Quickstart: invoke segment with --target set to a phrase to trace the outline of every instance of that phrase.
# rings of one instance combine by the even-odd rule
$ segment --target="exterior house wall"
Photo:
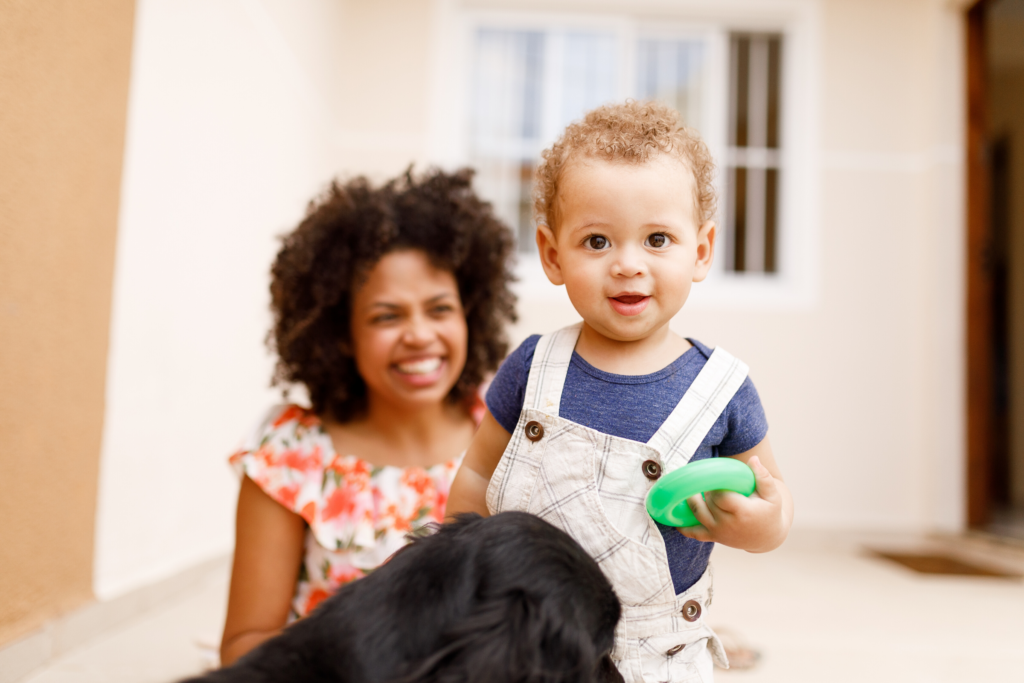
[[[110,303],[132,37],[133,1],[27,3],[1,0],[0,9],[0,297],[0,549],[0,644],[12,639],[59,613],[92,599],[93,530],[102,425]]]
[[[961,18],[958,7],[936,0],[779,0],[775,3],[633,2],[578,3],[429,2],[213,3],[142,2],[139,9],[120,233],[97,551],[96,590],[101,597],[114,595],[230,548],[234,481],[223,460],[243,431],[275,397],[265,387],[272,363],[261,344],[267,325],[266,274],[276,246],[272,237],[297,223],[304,203],[331,175],[365,173],[380,179],[402,172],[410,162],[454,165],[460,161],[436,134],[465,107],[463,71],[441,68],[454,23],[471,10],[531,10],[561,13],[606,10],[707,18],[718,12],[730,21],[749,21],[752,8],[775,7],[781,17],[798,17],[816,62],[805,89],[812,119],[807,159],[812,176],[804,199],[814,207],[809,254],[817,276],[801,305],[717,304],[699,288],[675,324],[681,332],[730,349],[748,362],[769,414],[772,442],[797,498],[798,526],[919,529],[960,529],[963,517],[962,317]],[[523,283],[514,342],[577,319],[562,291],[541,281]]]
[[[748,362],[767,409],[773,446],[797,499],[797,526],[956,530],[963,525],[963,234],[961,8],[938,1],[829,0],[822,2],[734,3],[630,3],[629,10],[647,16],[665,12],[704,19],[716,13],[746,26],[774,6],[779,16],[807,16],[817,67],[808,106],[816,110],[810,154],[816,184],[801,198],[818,206],[811,230],[815,243],[809,251],[817,276],[809,302],[798,306],[734,300],[724,307],[701,292],[716,286],[713,278],[698,286],[674,325],[679,332],[725,347]],[[578,318],[561,290],[524,286],[514,338],[554,329]],[[467,7],[510,10],[512,3],[478,1]],[[580,10],[578,2],[544,3],[554,11]],[[623,11],[623,3],[605,2],[597,7]]]
[[[517,10],[561,13],[607,11],[735,22],[772,14],[796,22],[809,50],[801,107],[813,125],[803,128],[809,221],[805,253],[814,276],[797,305],[733,299],[726,306],[709,294],[714,280],[697,286],[694,297],[674,323],[679,332],[728,348],[748,362],[769,414],[772,442],[796,497],[798,526],[922,530],[963,527],[963,332],[962,9],[944,0],[750,0],[501,2],[497,0],[332,0],[237,2],[230,0],[140,0],[137,6],[114,277],[92,585],[98,598],[114,597],[230,550],[236,485],[224,460],[243,433],[278,396],[267,388],[272,362],[262,343],[268,326],[267,274],[278,236],[300,221],[305,204],[331,176],[364,173],[380,179],[400,173],[411,163],[454,165],[460,161],[439,135],[465,105],[463,71],[443,68],[454,22],[473,10]],[[510,331],[515,342],[578,319],[562,291],[539,281],[520,283],[520,322]]]
[[[233,541],[233,514],[238,482],[225,460],[244,434],[281,395],[268,388],[273,363],[263,344],[269,324],[268,274],[279,236],[300,220],[306,204],[344,164],[335,129],[339,6],[332,0],[244,2],[225,0],[141,0],[138,4],[113,299],[107,395],[96,528],[94,589],[100,599],[113,598],[230,551]]]

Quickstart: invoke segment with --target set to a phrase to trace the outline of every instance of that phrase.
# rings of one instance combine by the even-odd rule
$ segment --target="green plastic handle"
[[[731,490],[747,496],[754,492],[756,485],[754,474],[748,465],[732,458],[716,457],[689,463],[661,477],[649,491],[646,501],[646,509],[652,518],[665,525],[675,527],[694,526],[699,524],[687,503],[688,497],[714,490]]]

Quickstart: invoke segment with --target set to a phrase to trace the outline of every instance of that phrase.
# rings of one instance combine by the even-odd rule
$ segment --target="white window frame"
[[[820,16],[817,0],[650,0],[620,1],[618,9],[591,12],[575,2],[551,3],[557,8],[551,11],[517,10],[511,0],[446,0],[435,15],[432,98],[428,127],[427,158],[447,168],[470,163],[469,126],[473,47],[477,29],[488,27],[512,30],[560,31],[578,29],[604,30],[634,43],[639,36],[673,38],[697,36],[707,39],[711,72],[704,104],[702,134],[719,167],[719,210],[716,221],[723,227],[728,106],[728,46],[731,33],[776,33],[782,35],[780,160],[781,179],[778,212],[778,273],[762,273],[725,271],[725,227],[719,228],[716,261],[706,282],[692,289],[687,309],[724,310],[801,310],[816,306],[819,294],[818,76]],[[523,302],[549,300],[556,295],[536,258],[527,256],[517,263],[518,293]],[[625,62],[619,74],[619,92],[624,94],[636,66]],[[548,135],[547,121],[554,107],[548,97],[542,130]]]

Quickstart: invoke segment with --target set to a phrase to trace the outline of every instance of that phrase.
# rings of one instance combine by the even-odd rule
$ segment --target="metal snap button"
[[[651,480],[655,480],[661,477],[661,467],[659,463],[653,460],[645,460],[642,465],[642,471],[645,477]]]
[[[535,442],[540,440],[544,434],[544,429],[540,422],[534,421],[530,421],[525,426],[525,434],[529,440]]]
[[[687,600],[683,606],[681,612],[684,619],[689,622],[693,622],[700,618],[702,609],[700,604],[694,600]]]
[[[679,644],[669,649],[665,654],[670,657],[676,655],[685,648],[685,644]]]

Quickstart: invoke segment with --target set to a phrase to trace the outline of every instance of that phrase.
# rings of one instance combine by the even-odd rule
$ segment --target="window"
[[[677,108],[688,123],[700,129],[705,118],[706,39],[642,36],[631,40],[614,31],[503,29],[483,26],[475,34],[470,157],[478,172],[477,186],[481,194],[493,202],[499,215],[511,225],[516,226],[519,252],[535,251],[532,199],[533,172],[542,150],[552,143],[566,125],[600,104],[630,97],[641,99],[657,98]]]
[[[445,165],[470,164],[478,169],[476,184],[481,195],[493,202],[499,216],[517,229],[518,248],[524,256],[535,250],[532,204],[533,173],[541,151],[550,145],[567,124],[598,104],[627,98],[658,99],[678,109],[686,123],[699,129],[718,165],[718,254],[709,277],[716,286],[700,288],[693,306],[805,308],[817,302],[819,197],[817,115],[819,16],[813,5],[767,0],[737,12],[714,3],[694,7],[665,3],[664,18],[636,17],[626,0],[610,3],[615,11],[567,13],[519,10],[495,0],[493,9],[454,9],[435,72],[439,84],[430,138],[430,157]],[[518,268],[523,296],[546,296],[550,289],[536,258],[520,258]]]

